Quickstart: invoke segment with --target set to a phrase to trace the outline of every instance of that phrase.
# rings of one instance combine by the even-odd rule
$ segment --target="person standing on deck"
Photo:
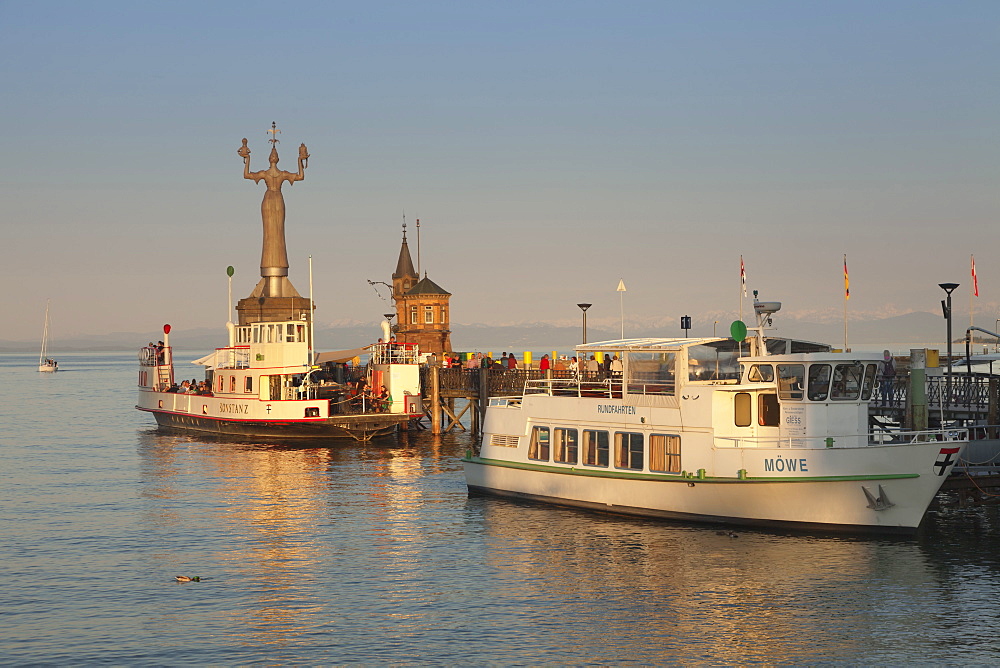
[[[882,404],[885,406],[895,405],[893,394],[893,390],[895,375],[894,360],[889,350],[885,350],[880,387]]]

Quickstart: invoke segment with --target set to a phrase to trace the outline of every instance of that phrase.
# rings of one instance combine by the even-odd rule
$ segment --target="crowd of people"
[[[543,354],[537,365],[538,370],[568,371],[573,373],[584,372],[593,375],[599,375],[605,378],[621,378],[624,365],[618,354],[604,355],[600,362],[593,354],[587,359],[564,355],[550,357],[548,354]],[[444,352],[440,362],[441,368],[455,368],[476,369],[485,368],[499,370],[515,370],[522,367],[514,353],[503,352],[500,358],[492,358],[489,353],[477,353],[469,356],[464,363],[455,355]]]
[[[189,394],[209,396],[214,396],[211,387],[206,380],[199,381],[193,378],[191,381],[184,380],[179,386],[175,381],[165,392],[184,394]]]
[[[384,384],[376,391],[368,385],[364,378],[346,383],[348,388],[345,399],[346,403],[354,412],[389,412],[392,402],[391,395]]]

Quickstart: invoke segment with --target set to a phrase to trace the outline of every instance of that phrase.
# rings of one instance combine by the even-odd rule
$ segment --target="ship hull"
[[[857,532],[910,533],[918,527],[943,478],[931,473],[932,455],[926,475],[851,476],[847,479],[775,480],[713,479],[621,474],[592,475],[579,468],[544,467],[470,457],[463,461],[469,494],[498,496],[620,514],[666,519],[744,525]]]
[[[405,415],[365,414],[338,416],[307,421],[299,420],[237,420],[152,410],[136,406],[141,410],[151,412],[160,428],[190,432],[265,438],[305,439],[349,438],[358,441],[367,441],[373,438],[390,434],[408,423],[410,417]]]

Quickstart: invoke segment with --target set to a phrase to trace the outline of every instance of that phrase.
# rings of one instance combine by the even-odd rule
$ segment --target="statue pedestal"
[[[238,314],[238,324],[242,326],[257,322],[269,322],[293,320],[298,321],[308,321],[310,316],[310,300],[300,296],[292,297],[249,297],[240,300],[236,307]]]

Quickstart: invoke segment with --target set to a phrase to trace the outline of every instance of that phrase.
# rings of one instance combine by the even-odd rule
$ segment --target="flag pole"
[[[743,313],[744,299],[747,295],[746,288],[745,265],[744,264],[743,256],[740,254],[740,276],[739,311],[739,320],[743,321]]]
[[[624,283],[623,278],[621,278],[617,287],[617,291],[619,292],[620,296],[621,320],[621,339],[624,340],[624,317],[623,298],[626,288]]]
[[[974,327],[974,312],[973,297],[978,295],[978,286],[975,268],[974,255],[973,253],[970,257],[971,266],[972,288],[970,291],[970,295],[969,299],[970,303],[969,311],[970,315],[970,329]]]
[[[310,305],[308,326],[309,328],[309,338],[308,342],[309,348],[309,361],[310,367],[314,366],[316,358],[314,342],[314,315],[313,278],[313,271],[312,256],[308,255],[309,281]]]
[[[850,296],[849,289],[849,277],[846,257],[845,253],[843,257],[844,267],[844,283],[845,287],[844,302],[844,352],[849,352],[848,335],[848,327],[847,304]]]

